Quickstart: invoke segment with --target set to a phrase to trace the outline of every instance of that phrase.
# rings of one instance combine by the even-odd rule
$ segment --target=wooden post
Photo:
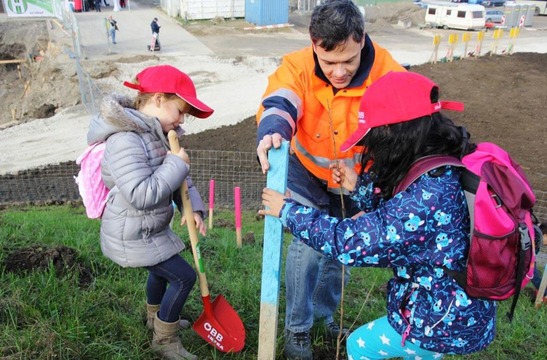
[[[235,213],[235,221],[236,237],[237,247],[240,248],[242,247],[242,243],[241,222],[241,202],[240,187],[234,187],[234,201],[235,205],[234,209]]]
[[[449,45],[449,49],[447,55],[447,60],[448,62],[452,62],[454,58],[454,50],[458,41],[458,34],[454,33],[449,35],[449,39],[448,41]]]
[[[215,183],[214,179],[211,179],[209,185],[209,229],[213,229],[213,212],[214,208],[215,192]]]
[[[481,56],[482,44],[482,43],[484,39],[484,31],[479,31],[477,35],[477,43],[475,51],[475,56]]]
[[[434,36],[433,43],[434,47],[433,56],[433,63],[437,63],[438,57],[438,51],[441,40],[441,36],[437,34],[437,35]]]
[[[490,56],[498,54],[497,53],[497,51],[500,38],[503,36],[503,29],[499,28],[497,29],[495,29],[493,35],[494,41],[492,45],[492,49],[490,53]]]
[[[536,309],[540,308],[543,302],[543,298],[546,290],[547,288],[547,265],[546,263],[544,270],[542,278],[535,301],[535,305]]]
[[[464,44],[464,54],[462,58],[466,58],[468,55],[468,51],[467,53],[468,48],[468,44],[470,39],[471,39],[471,35],[469,32],[465,32],[462,36],[462,41]]]
[[[259,323],[259,335],[258,354],[257,358],[261,360],[274,360],[276,351],[279,300],[279,296],[281,277],[281,264],[283,249],[283,229],[280,219],[266,215],[265,219],[262,274],[260,314]],[[267,187],[280,192],[285,193],[287,180],[288,166],[288,149],[289,145],[287,141],[283,141],[280,149],[270,149],[268,158],[271,165],[267,175]]]

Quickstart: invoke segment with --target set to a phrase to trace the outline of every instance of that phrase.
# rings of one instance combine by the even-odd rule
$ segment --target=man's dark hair
[[[309,31],[312,42],[317,45],[328,51],[335,49],[338,45],[345,43],[350,36],[352,37],[355,42],[361,42],[364,36],[364,16],[356,5],[350,0],[328,0],[323,4],[315,7],[311,16]]]

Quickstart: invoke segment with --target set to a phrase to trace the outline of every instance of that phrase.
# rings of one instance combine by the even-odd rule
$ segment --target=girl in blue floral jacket
[[[348,337],[346,346],[349,359],[377,359],[399,357],[411,359],[440,359],[445,354],[468,354],[485,348],[495,338],[496,302],[469,297],[446,270],[462,270],[465,266],[469,244],[470,224],[466,201],[460,181],[460,171],[456,167],[444,166],[424,174],[404,191],[393,195],[394,188],[404,177],[413,162],[427,155],[448,155],[460,157],[472,150],[474,145],[469,143],[466,131],[439,113],[440,109],[463,110],[463,103],[439,101],[438,86],[426,77],[410,72],[389,73],[372,84],[364,94],[359,112],[359,127],[341,147],[340,151],[346,151],[358,143],[365,146],[361,161],[363,169],[359,175],[342,162],[332,165],[333,180],[349,191],[353,199],[361,204],[363,212],[359,217],[342,219],[328,216],[325,212],[304,206],[272,189],[264,189],[262,199],[266,208],[259,213],[280,217],[283,225],[310,247],[348,266],[371,267],[388,267],[393,269],[393,277],[388,283],[387,315],[358,328]]]

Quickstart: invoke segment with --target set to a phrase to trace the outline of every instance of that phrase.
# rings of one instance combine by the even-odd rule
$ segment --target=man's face
[[[319,65],[327,78],[335,88],[342,89],[348,86],[360,65],[361,51],[364,45],[364,39],[360,42],[355,42],[351,36],[346,42],[339,45],[331,51],[327,51],[317,44],[313,44],[313,48],[317,56]]]

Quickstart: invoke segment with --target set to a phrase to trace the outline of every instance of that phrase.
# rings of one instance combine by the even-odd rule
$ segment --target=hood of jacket
[[[89,145],[99,142],[105,141],[112,134],[123,131],[130,131],[140,133],[155,131],[157,127],[161,127],[156,118],[147,116],[141,113],[134,108],[134,101],[130,98],[122,95],[114,94],[104,97],[101,103],[99,115],[94,115],[90,123],[90,127],[87,136],[87,141]]]

